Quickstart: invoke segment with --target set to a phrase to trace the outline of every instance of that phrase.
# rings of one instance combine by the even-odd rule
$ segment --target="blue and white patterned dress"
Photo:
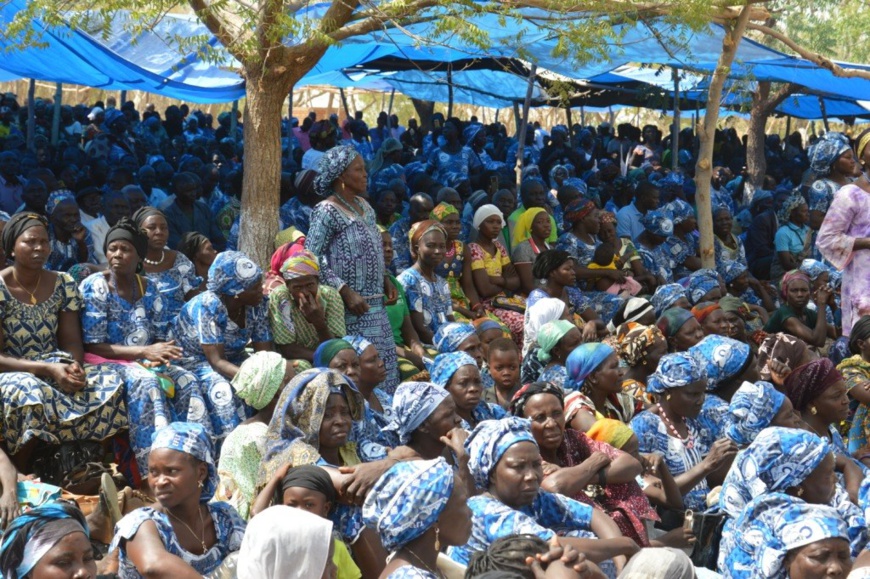
[[[555,364],[544,369],[539,376],[538,381],[551,383],[563,388],[565,383],[568,379],[566,367],[560,364]]]
[[[211,429],[207,429],[215,439],[215,446],[219,449],[220,443],[234,428],[247,418],[248,408],[235,394],[228,379],[216,371],[207,360],[202,345],[224,345],[224,359],[235,365],[240,365],[246,357],[245,348],[249,342],[271,342],[272,338],[268,317],[268,298],[264,297],[260,305],[245,308],[246,323],[244,328],[240,328],[229,316],[227,309],[218,295],[210,291],[206,291],[187,302],[176,320],[173,333],[177,343],[184,351],[184,356],[178,364],[193,373],[200,382],[207,395],[205,402],[207,413],[211,420]]]
[[[593,245],[587,244],[569,231],[561,235],[556,244],[556,248],[565,251],[574,258],[576,264],[585,267],[591,263],[596,249],[599,244],[598,239]],[[605,292],[587,289],[582,292],[588,303],[598,314],[605,323],[610,321],[623,302],[621,298]],[[569,289],[569,297],[573,303],[576,298]]]
[[[377,228],[374,210],[365,201],[359,200],[363,215],[353,214],[330,201],[323,201],[315,207],[308,236],[305,243],[307,249],[320,257],[320,281],[338,290],[346,284],[369,304],[369,310],[359,317],[349,311],[345,312],[347,334],[365,338],[374,344],[385,364],[387,375],[383,388],[389,393],[393,392],[399,380],[396,347],[384,304],[384,278],[385,270],[382,240]]]
[[[399,275],[413,264],[410,252],[410,241],[408,236],[411,224],[409,218],[403,217],[391,225],[389,229],[389,233],[391,237],[393,246],[393,259],[389,267],[390,271],[395,275]]]
[[[78,243],[75,239],[71,238],[65,243],[58,240],[54,232],[53,226],[49,226],[49,240],[51,252],[44,266],[45,269],[56,271],[66,272],[74,266],[80,263],[98,263],[94,250],[94,243],[91,235],[89,231],[85,230],[85,240],[88,250],[87,259],[82,262],[78,256]]]
[[[439,576],[429,571],[421,569],[417,567],[409,565],[405,565],[397,569],[387,576],[387,579],[439,579]]]
[[[392,396],[380,389],[375,387],[373,394],[378,400],[383,410],[383,413],[374,410],[366,400],[365,405],[363,420],[353,421],[350,440],[357,443],[357,450],[360,457],[364,462],[370,462],[386,458],[388,449],[399,446],[398,437],[392,432],[384,432],[383,429],[391,423],[393,415],[392,404]]]
[[[171,324],[180,312],[186,301],[185,296],[191,291],[199,287],[202,282],[201,278],[197,276],[194,264],[180,252],[177,252],[172,267],[165,271],[157,272],[144,272],[145,276],[156,284],[158,291],[163,299],[163,304],[166,311],[166,321]]]
[[[115,527],[115,536],[109,550],[119,549],[119,578],[124,579],[144,579],[127,556],[126,542],[135,536],[142,524],[151,521],[156,525],[157,531],[167,552],[180,558],[200,574],[205,575],[217,569],[229,554],[240,550],[245,530],[246,524],[233,507],[223,502],[212,502],[207,505],[213,521],[217,540],[212,548],[203,555],[195,555],[188,552],[180,545],[167,515],[149,507],[139,508],[125,516]]]
[[[428,280],[414,267],[410,267],[396,277],[403,287],[405,292],[408,305],[410,311],[422,314],[425,324],[433,333],[437,331],[438,327],[448,322],[448,318],[453,316],[452,300],[449,286],[445,279],[436,275],[436,279],[433,283]]]
[[[665,281],[665,283],[671,283],[675,280],[673,276],[674,270],[674,264],[669,255],[666,249],[666,244],[662,244],[654,248],[649,248],[641,243],[637,243],[636,248],[645,268],[654,275],[661,276]]]
[[[125,384],[131,443],[141,475],[147,473],[147,463],[153,433],[159,428],[173,422],[198,422],[210,432],[210,424],[206,414],[205,397],[195,376],[177,365],[168,365],[159,372],[169,377],[175,385],[174,396],[170,397],[161,387],[155,373],[136,363],[107,364],[124,379]],[[143,283],[146,292],[133,305],[111,291],[104,273],[100,272],[85,278],[80,287],[83,297],[82,322],[83,340],[85,344],[111,344],[129,346],[143,346],[166,340],[166,313],[161,296],[152,282]]]
[[[399,179],[406,183],[405,169],[401,164],[393,163],[382,167],[369,175],[368,179],[370,192],[374,193],[388,188],[391,181],[395,179]]]
[[[298,197],[293,197],[281,206],[279,211],[281,228],[285,229],[290,226],[295,226],[302,234],[307,234],[309,227],[312,212],[312,208],[302,203]]]
[[[662,247],[674,266],[673,276],[677,279],[688,276],[691,272],[684,264],[686,259],[690,257],[699,255],[699,240],[694,234],[690,233],[684,237],[680,237],[676,235],[669,237]]]
[[[471,170],[480,167],[480,160],[469,147],[463,145],[457,153],[450,153],[439,147],[428,156],[427,170],[436,182],[448,187],[456,188],[469,181]]]

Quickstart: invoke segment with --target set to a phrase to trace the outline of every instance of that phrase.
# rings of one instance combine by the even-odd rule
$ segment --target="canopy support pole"
[[[118,104],[118,109],[120,110],[123,106],[126,101],[127,95],[127,91],[125,90],[121,90],[120,93],[120,101]]]
[[[679,155],[680,107],[680,96],[679,73],[678,69],[674,67],[673,72],[674,91],[673,108],[672,143],[671,145],[672,155],[671,159],[673,172],[677,170],[679,166]]]
[[[392,128],[391,122],[392,123],[391,119],[394,101],[395,91],[395,87],[391,90],[388,109],[388,119],[387,124],[388,128]]]
[[[615,131],[614,123],[615,125],[615,115],[613,111],[612,105],[608,105],[609,113],[609,122],[611,126]]]
[[[581,105],[580,109],[581,113],[581,124],[584,128],[586,126],[586,122],[585,107],[584,105]]]
[[[573,123],[572,120],[572,115],[570,103],[565,106],[566,121],[569,129],[569,133],[571,132],[571,128]]]
[[[516,177],[517,191],[519,191],[521,185],[525,143],[526,139],[528,119],[537,66],[536,64],[532,64],[529,73],[528,84],[523,106],[522,121],[519,131],[518,138],[518,144],[516,164]]]
[[[345,92],[343,88],[339,88],[339,92],[347,120],[351,118],[348,103]]]
[[[789,136],[791,133],[791,120],[792,120],[790,115],[787,115],[786,120],[786,130],[785,139],[787,140]]]
[[[818,98],[824,126],[826,133],[830,131],[829,123],[826,108],[825,102],[823,97],[819,96]]]
[[[26,129],[26,143],[28,149],[33,150],[34,146],[35,132],[35,96],[36,80],[31,78],[29,81],[28,96],[27,124]]]
[[[454,94],[453,82],[452,73],[452,63],[448,63],[446,76],[448,85],[448,102],[447,119],[452,118],[453,114]]]
[[[499,122],[499,117],[500,109],[496,109],[495,112],[495,117],[494,122],[497,123]]]
[[[293,89],[290,89],[288,97],[288,120],[292,119],[293,115],[294,99]],[[292,129],[292,122],[291,127]]]
[[[52,146],[56,146],[59,139],[62,102],[62,83],[57,82],[56,87],[54,101],[54,108],[52,121],[51,140]]]
[[[238,117],[238,109],[239,103],[238,98],[232,102],[231,118],[230,123],[230,134],[234,141],[236,137]]]

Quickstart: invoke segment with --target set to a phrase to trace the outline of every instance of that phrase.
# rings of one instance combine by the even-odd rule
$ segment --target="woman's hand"
[[[385,304],[390,305],[395,304],[398,300],[398,292],[389,277],[384,276],[384,286]]]
[[[369,310],[369,305],[359,294],[352,290],[349,286],[345,285],[340,292],[340,294],[344,301],[346,309],[352,314],[357,316],[361,316]]]
[[[724,464],[728,461],[733,459],[737,452],[737,447],[731,439],[722,438],[715,441],[704,461],[707,464],[709,471],[714,471]]]
[[[5,529],[11,521],[17,517],[20,513],[20,509],[17,497],[17,491],[16,487],[11,489],[5,489],[1,497],[0,495],[0,528]]]
[[[558,465],[544,461],[542,464],[542,470],[545,477],[555,473],[561,469]]]
[[[69,394],[73,394],[79,391],[85,387],[86,383],[84,372],[76,362],[67,364],[61,363],[52,363],[49,367],[49,374],[51,378],[61,390]]]
[[[581,331],[582,335],[582,340],[584,343],[597,342],[598,340],[598,328],[596,323],[593,319],[593,321],[589,321],[584,324]]]
[[[664,461],[663,455],[656,453],[650,454],[641,454],[641,461],[644,468],[644,473],[652,475],[660,476],[660,470]]]
[[[176,346],[174,340],[167,342],[159,342],[146,347],[144,354],[144,358],[150,362],[155,362],[159,364],[167,364],[182,357],[183,351],[180,347]]]
[[[617,269],[615,270],[596,270],[604,275],[602,276],[616,283],[624,283],[626,278],[626,273],[622,270]]]
[[[458,462],[467,458],[467,453],[465,449],[464,444],[470,433],[461,427],[455,427],[448,432],[447,435],[441,437],[440,441],[453,452]]]
[[[594,472],[600,471],[601,469],[605,468],[611,464],[611,460],[609,456],[599,451],[591,453],[590,457],[583,463],[589,463],[589,468]]]

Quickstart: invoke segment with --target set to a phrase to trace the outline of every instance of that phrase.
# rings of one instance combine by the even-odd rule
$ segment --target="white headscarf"
[[[502,227],[505,226],[504,218],[501,211],[497,206],[490,204],[486,204],[478,208],[473,217],[473,226],[475,230],[478,229],[483,222],[490,217],[497,216],[501,219]]]
[[[557,298],[542,298],[525,311],[523,356],[524,356],[536,341],[538,332],[542,326],[549,322],[557,320],[561,318],[565,309],[565,302]]]
[[[329,520],[300,509],[284,506],[273,506],[252,518],[248,524],[238,557],[237,579],[261,579],[265,578],[306,579],[321,577],[327,564],[332,536],[333,523]]]

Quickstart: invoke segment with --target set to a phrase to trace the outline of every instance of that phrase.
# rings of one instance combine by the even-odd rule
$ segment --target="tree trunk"
[[[707,105],[704,123],[698,127],[700,147],[696,169],[696,201],[700,239],[700,256],[703,268],[715,268],[715,258],[711,200],[710,196],[714,139],[721,103],[722,91],[737,49],[746,28],[750,14],[749,6],[743,6],[735,22],[728,23],[721,53],[709,87]]]
[[[771,82],[759,82],[756,91],[752,93],[752,101],[747,138],[746,164],[749,182],[744,195],[750,194],[743,202],[751,202],[751,194],[751,193],[763,187],[763,179],[766,173],[765,142],[765,132],[767,120],[777,107],[789,96],[799,90],[798,85],[792,84],[783,85],[771,96]]]
[[[435,103],[432,101],[421,100],[412,98],[411,101],[419,118],[419,125],[421,130],[425,132],[431,130],[431,118],[435,111]]]
[[[274,247],[274,242],[278,229],[281,164],[281,120],[284,98],[292,87],[287,77],[268,73],[263,74],[258,70],[246,72],[246,100],[243,114],[245,149],[239,249],[264,268],[268,266]]]

